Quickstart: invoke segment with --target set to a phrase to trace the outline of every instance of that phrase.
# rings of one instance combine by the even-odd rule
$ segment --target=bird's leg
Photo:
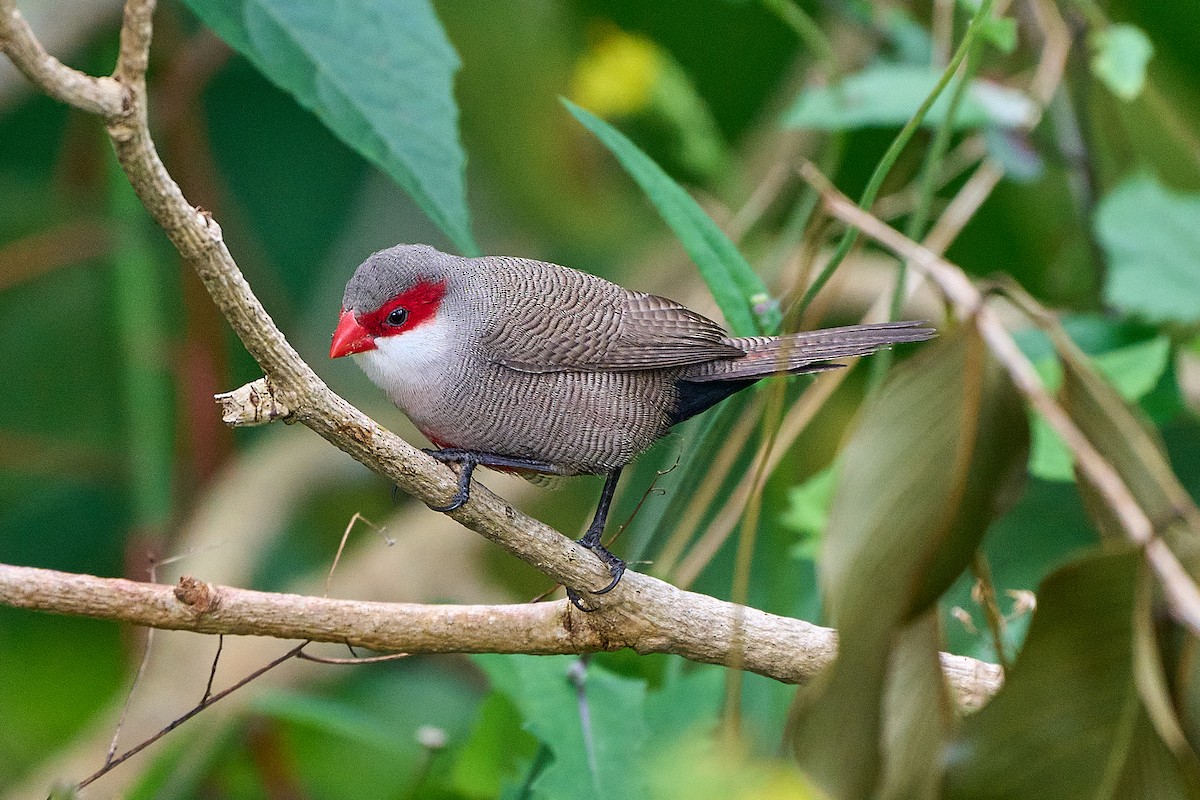
[[[505,469],[522,470],[543,473],[554,473],[559,471],[548,462],[476,451],[452,448],[427,449],[423,451],[437,460],[447,464],[456,463],[460,465],[457,490],[449,504],[442,506],[429,506],[432,510],[443,513],[453,511],[461,507],[469,500],[471,480],[475,467],[480,465]]]
[[[444,505],[429,505],[430,509],[437,512],[449,512],[457,509],[466,503],[469,498],[471,477],[478,462],[471,457],[464,457],[458,460],[460,467],[456,492],[448,504]],[[443,463],[451,463],[444,460]]]
[[[471,479],[475,467],[482,465],[495,468],[521,470],[546,474],[562,474],[562,470],[548,462],[456,448],[445,448],[436,450],[427,449],[423,452],[444,463],[456,463],[461,466],[458,477],[458,488],[450,503],[444,506],[429,506],[432,510],[444,513],[458,509],[469,500]],[[612,579],[608,585],[590,593],[598,595],[608,593],[617,586],[626,568],[625,562],[604,547],[601,540],[609,511],[622,470],[618,467],[607,475],[594,518],[584,535],[578,540],[580,544],[594,553],[608,566]],[[567,586],[566,591],[572,603],[582,611],[593,611],[582,604],[579,593]]]
[[[578,540],[581,545],[590,550],[600,558],[609,569],[612,581],[602,589],[590,593],[599,595],[608,593],[618,585],[626,568],[625,562],[604,547],[601,541],[608,514],[622,470],[619,466],[608,474],[604,485],[593,521],[583,536]],[[582,611],[589,612],[596,609],[583,607],[579,593],[570,587],[565,587],[568,597],[576,608]]]

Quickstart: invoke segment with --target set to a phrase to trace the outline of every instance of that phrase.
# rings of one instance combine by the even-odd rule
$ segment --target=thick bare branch
[[[216,587],[187,577],[175,587],[0,564],[0,603],[21,608],[122,621],[157,628],[234,635],[252,635],[341,643],[375,650],[414,653],[479,653],[573,654],[631,648],[641,653],[675,653],[699,662],[735,666],[789,683],[805,683],[833,660],[836,652],[836,631],[685,591],[642,575],[634,602],[622,603],[607,614],[581,614],[564,601],[509,605],[433,605],[352,601]],[[943,655],[942,666],[960,704],[969,710],[980,706],[1001,686],[1001,672],[996,665],[959,656]]]

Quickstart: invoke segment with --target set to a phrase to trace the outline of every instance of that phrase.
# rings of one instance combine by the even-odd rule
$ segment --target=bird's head
[[[401,244],[374,254],[360,265],[346,287],[340,317],[332,339],[330,358],[376,350],[383,344],[428,327],[437,319],[458,259],[426,245]]]

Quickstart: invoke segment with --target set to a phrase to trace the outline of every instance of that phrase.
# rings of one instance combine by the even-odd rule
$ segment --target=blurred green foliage
[[[882,388],[855,369],[800,430],[774,444],[779,463],[754,492],[762,507],[747,531],[736,499],[760,448],[810,395],[803,381],[762,386],[687,424],[631,469],[612,519],[632,518],[615,551],[668,580],[729,599],[739,566],[752,576],[740,603],[850,629],[853,647],[828,676],[805,690],[662,656],[414,658],[383,664],[274,671],[102,779],[95,791],[137,797],[637,798],[882,796],[1027,797],[1197,796],[1197,640],[1174,625],[1152,592],[1153,578],[1077,479],[1066,450],[1036,414],[1026,462],[1025,417],[929,299],[909,307],[945,326],[945,341],[918,359],[903,351]],[[247,278],[299,351],[339,391],[406,435],[417,436],[352,366],[324,358],[345,279],[366,254],[401,240],[556,260],[697,306],[742,331],[775,329],[841,234],[795,174],[801,158],[818,162],[846,194],[861,197],[897,133],[934,86],[979,3],[560,0],[359,0],[334,7],[290,0],[186,0],[158,9],[150,78],[151,120],[163,159],[190,201],[212,211]],[[29,91],[16,73],[0,73],[0,323],[7,377],[0,410],[0,562],[141,579],[186,573],[261,589],[319,592],[344,528],[361,513],[332,589],[339,596],[420,601],[524,601],[550,587],[535,571],[411,503],[298,427],[232,433],[221,427],[210,396],[259,376],[198,283],[127,192],[97,122]],[[1200,5],[1179,0],[1151,3],[1034,0],[984,22],[968,56],[974,74],[957,107],[946,94],[885,174],[875,211],[917,236],[939,217],[984,154],[1007,170],[947,254],[973,276],[1010,278],[1059,315],[1066,333],[1038,331],[1016,312],[1006,317],[1023,349],[1094,435],[1190,569],[1195,569],[1199,467],[1200,219]],[[0,797],[39,796],[100,766],[146,640],[142,634],[103,622],[0,610]],[[214,642],[162,635],[120,741],[127,748],[200,699]],[[112,13],[27,0],[18,4],[68,63],[97,74],[111,70],[118,20]],[[895,284],[895,260],[861,242],[803,317],[805,326],[850,323]],[[957,720],[933,671],[936,648],[1014,664],[1007,689],[980,714]],[[581,479],[552,492],[496,485],[565,533],[584,524],[597,485]],[[1029,86],[1046,62],[1047,13],[1063,14],[1070,53],[1043,113]],[[284,651],[285,644],[232,642],[214,681],[218,690]],[[1003,622],[992,631],[969,563],[980,536]],[[754,535],[749,564],[739,564],[738,539]]]

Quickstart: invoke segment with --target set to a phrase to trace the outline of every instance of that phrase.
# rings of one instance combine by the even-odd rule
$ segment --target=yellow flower
[[[650,101],[652,90],[663,68],[663,58],[656,44],[645,37],[625,32],[607,24],[593,39],[591,46],[577,62],[572,78],[570,94],[573,101],[602,117],[614,117],[632,114],[644,110]]]

